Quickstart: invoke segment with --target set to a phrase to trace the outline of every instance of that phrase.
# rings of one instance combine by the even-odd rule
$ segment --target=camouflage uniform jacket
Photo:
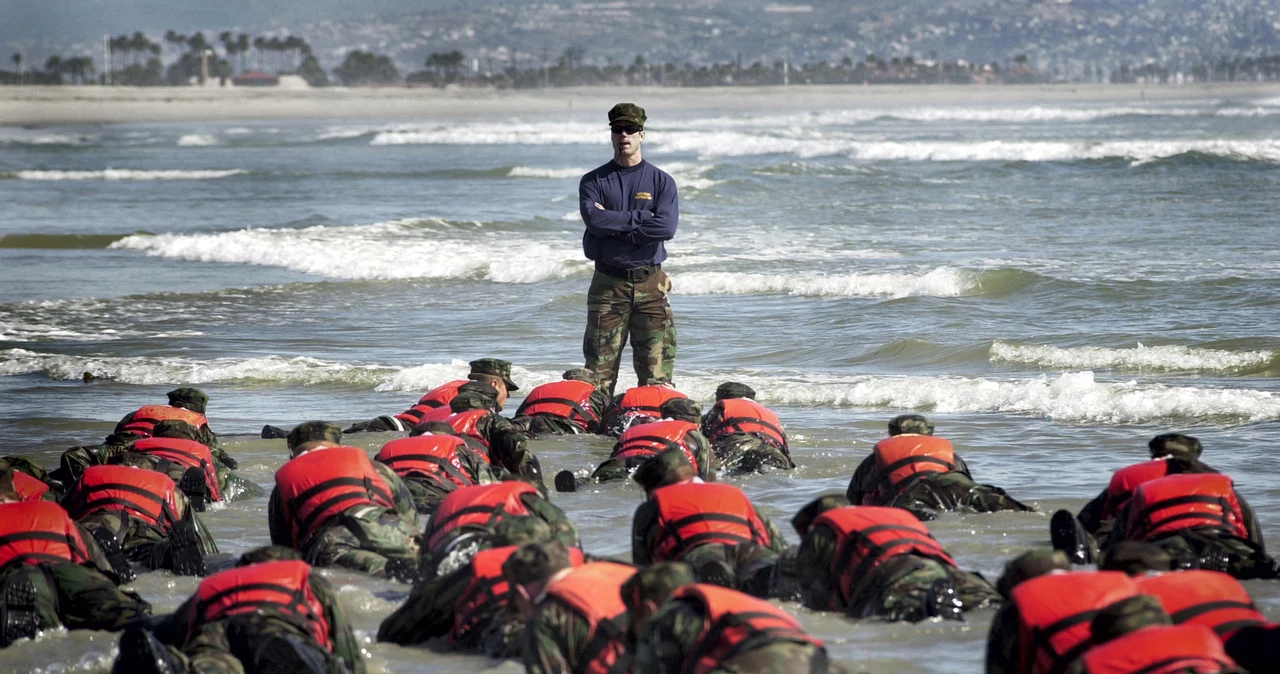
[[[572,674],[584,672],[586,663],[583,659],[591,637],[590,622],[575,610],[553,598],[545,598],[538,605],[535,616],[526,627],[524,639],[523,656],[527,674]]]
[[[653,563],[652,552],[657,546],[659,512],[657,501],[647,500],[637,507],[633,520],[632,543],[632,564],[645,565]],[[780,554],[789,547],[777,528],[767,516],[760,514],[757,510],[757,514],[765,524],[770,543],[767,548]]]

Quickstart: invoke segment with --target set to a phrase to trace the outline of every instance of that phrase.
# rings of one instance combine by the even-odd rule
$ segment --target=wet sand
[[[1141,103],[1175,100],[1233,99],[1280,96],[1280,83],[1226,83],[1173,86],[1129,85],[1018,85],[997,86],[917,85],[795,85],[788,87],[663,88],[654,87],[618,88],[610,87],[525,90],[402,88],[332,88],[297,90],[232,88],[148,88],[81,86],[0,88],[0,125],[50,126],[119,123],[199,121],[208,122],[272,119],[350,119],[455,116],[520,117],[565,111],[603,109],[620,100],[638,100],[652,110],[702,110],[722,112],[829,108],[844,105],[902,107],[940,104],[996,105],[1102,102]]]

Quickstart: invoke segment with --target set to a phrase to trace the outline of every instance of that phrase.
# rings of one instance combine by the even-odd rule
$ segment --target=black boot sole
[[[34,585],[28,580],[7,583],[4,590],[3,605],[0,609],[3,630],[0,634],[0,647],[7,647],[15,641],[26,638],[35,638],[40,631],[36,611],[36,591]]]
[[[131,628],[125,630],[121,636],[119,644],[119,654],[112,669],[112,674],[183,674],[184,668],[160,641],[149,631],[139,628]]]
[[[106,529],[100,528],[92,531],[92,536],[96,541],[122,583],[129,583],[136,579],[136,574],[131,564],[125,555],[117,537]]]
[[[208,502],[212,500],[204,471],[197,467],[192,467],[184,472],[177,486],[187,498],[192,508],[197,512],[204,512]]]
[[[1074,564],[1085,564],[1089,562],[1088,555],[1086,551],[1086,542],[1080,540],[1079,529],[1075,518],[1068,510],[1059,510],[1054,512],[1050,522],[1050,532],[1053,549],[1065,552],[1069,560]]]
[[[203,576],[207,572],[203,556],[200,549],[200,541],[194,523],[188,520],[183,520],[176,523],[169,532],[169,541],[172,570],[177,574],[189,576]]]
[[[565,470],[556,474],[554,480],[554,485],[557,492],[575,492],[577,488],[577,481],[575,476],[571,471]]]

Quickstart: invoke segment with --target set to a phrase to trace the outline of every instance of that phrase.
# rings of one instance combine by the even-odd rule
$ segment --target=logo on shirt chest
[[[634,198],[638,201],[643,200],[652,200],[652,196],[650,192],[642,191],[636,193]]]

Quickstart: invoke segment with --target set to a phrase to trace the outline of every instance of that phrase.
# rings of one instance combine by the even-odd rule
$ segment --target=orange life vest
[[[610,426],[618,425],[624,428],[636,418],[641,416],[645,416],[656,419],[661,417],[660,409],[661,405],[670,400],[688,398],[685,394],[666,386],[651,385],[630,388],[623,395],[619,402],[608,411],[608,422]]]
[[[1209,629],[1203,626],[1186,624],[1182,625],[1159,625],[1142,628],[1090,649],[1082,657],[1087,674],[1210,674],[1238,669],[1236,663],[1228,656],[1220,639]]]
[[[732,545],[751,543],[766,547],[771,544],[767,528],[742,490],[732,485],[716,483],[681,483],[658,488],[651,493],[650,499],[656,503],[658,511],[657,527],[652,554],[654,562],[680,559],[686,552],[698,546],[711,543]]]
[[[583,674],[623,674],[629,671],[631,663],[625,645],[626,627],[624,623],[626,610],[621,598],[621,586],[634,575],[637,569],[626,565],[609,562],[593,562],[574,569],[564,576],[550,583],[545,589],[546,597],[561,602],[582,616],[589,623],[589,632],[586,645],[578,655],[578,661],[573,671]]]
[[[303,561],[289,560],[259,563],[227,570],[206,578],[200,583],[193,606],[194,614],[189,622],[188,638],[194,637],[202,625],[236,615],[271,610],[289,617],[293,623],[308,630],[322,648],[332,653],[333,646],[330,636],[330,626],[325,616],[324,607],[314,593],[310,583],[311,567]]]
[[[1244,515],[1235,494],[1232,480],[1224,474],[1186,474],[1170,475],[1143,483],[1135,491],[1129,506],[1129,515],[1124,538],[1131,540],[1151,540],[1161,535],[1188,529],[1208,527],[1219,528],[1246,539],[1249,535],[1244,525]]]
[[[509,481],[492,484],[464,487],[450,493],[441,502],[429,521],[424,535],[428,542],[427,549],[436,550],[448,533],[463,527],[484,527],[496,522],[506,516],[527,516],[531,514],[520,497],[527,494],[540,495],[536,487],[526,482],[518,481]]]
[[[727,435],[737,433],[745,433],[754,435],[773,445],[784,452],[788,452],[788,443],[780,421],[772,411],[753,400],[742,398],[719,400],[712,409],[719,410],[719,420],[715,426],[706,429],[709,441],[714,442]]]
[[[41,500],[45,494],[49,492],[49,486],[45,483],[19,470],[13,470],[13,482],[14,488],[19,498],[23,501],[32,501]]]
[[[902,434],[887,438],[878,442],[873,449],[876,463],[883,480],[887,481],[891,492],[896,493],[899,488],[918,474],[949,472],[955,470],[955,457],[951,442],[945,439],[927,435],[909,434]]]
[[[1225,573],[1207,570],[1189,570],[1144,577],[1137,580],[1141,593],[1158,597],[1175,624],[1188,623],[1199,624],[1214,630],[1222,638],[1243,627],[1267,624],[1267,618],[1258,611],[1246,589],[1236,579]]]
[[[829,571],[831,578],[838,578],[839,595],[830,597],[830,610],[845,610],[852,600],[853,587],[864,577],[890,558],[907,554],[913,554],[930,558],[953,567],[955,562],[938,541],[933,538],[926,527],[910,512],[897,508],[869,506],[847,506],[826,511],[815,520],[811,527],[826,526],[837,535],[836,553],[833,557]]]
[[[201,443],[185,439],[171,438],[145,438],[134,443],[131,448],[135,451],[160,457],[187,468],[196,467],[202,470],[213,501],[220,501],[219,485],[215,460],[209,448]]]
[[[453,427],[458,435],[472,438],[480,443],[486,451],[489,447],[489,441],[476,430],[479,421],[492,413],[489,409],[471,409],[449,415],[443,421]],[[487,453],[485,459],[488,460]]]
[[[1091,621],[1101,608],[1140,593],[1137,584],[1124,573],[1111,571],[1097,572],[1079,571],[1063,573],[1051,573],[1025,581],[1014,588],[1010,594],[1019,612],[1019,665],[1016,670],[1022,674],[1048,674],[1062,672],[1091,645]]]
[[[595,386],[587,382],[575,380],[553,382],[535,387],[528,395],[516,412],[517,417],[523,416],[546,415],[567,419],[584,430],[592,428],[600,422],[590,403],[591,395],[597,390]]]
[[[698,459],[685,441],[688,433],[699,430],[698,424],[677,420],[667,420],[647,423],[633,426],[623,433],[614,447],[610,458],[619,459],[643,459],[652,457],[670,449],[679,449],[685,454],[697,472],[701,472]]]
[[[688,653],[681,671],[686,674],[707,674],[741,653],[778,642],[808,643],[821,648],[824,642],[806,634],[798,621],[788,613],[768,602],[740,592],[708,584],[689,584],[676,589],[671,596],[671,600],[689,600],[698,604],[705,618],[694,649]]]
[[[175,419],[183,421],[198,429],[208,425],[208,419],[202,414],[183,408],[166,405],[149,405],[140,408],[134,412],[131,420],[124,426],[122,430],[150,437],[155,425],[163,421]]]
[[[334,517],[352,507],[363,505],[394,509],[395,503],[391,488],[378,473],[364,450],[356,447],[339,446],[312,450],[286,462],[274,475],[281,500],[282,512],[289,526],[295,547],[301,548],[306,541]]]
[[[388,466],[400,477],[422,477],[429,478],[447,488],[471,486],[475,481],[467,474],[458,454],[458,449],[467,446],[463,439],[450,435],[424,434],[424,435],[390,441],[383,446],[375,459]]]
[[[495,548],[479,552],[471,561],[472,579],[455,605],[454,624],[448,637],[450,642],[456,644],[466,638],[467,634],[481,627],[510,601],[510,587],[503,574],[502,566],[520,545]],[[584,564],[583,552],[578,548],[569,548],[571,566],[577,567]]]
[[[100,465],[87,467],[74,490],[74,499],[69,505],[69,509],[77,519],[97,511],[125,511],[131,516],[157,527],[162,531],[167,531],[180,517],[176,496],[177,489],[175,484],[167,475],[153,471],[121,465]]]
[[[1103,520],[1113,519],[1130,499],[1138,486],[1146,482],[1163,477],[1168,476],[1168,459],[1158,459],[1125,467],[1114,472],[1107,489],[1107,495],[1104,502],[1101,516]]]
[[[88,549],[79,529],[63,508],[56,503],[47,501],[29,501],[24,502],[0,504],[0,573],[18,564],[39,564],[49,562],[68,562],[83,564],[90,561]]]
[[[447,408],[452,400],[457,394],[458,388],[470,380],[453,380],[433,389],[422,396],[416,405],[399,414],[395,415],[395,418],[413,425],[417,425],[424,422],[424,416],[432,410],[440,408]]]

